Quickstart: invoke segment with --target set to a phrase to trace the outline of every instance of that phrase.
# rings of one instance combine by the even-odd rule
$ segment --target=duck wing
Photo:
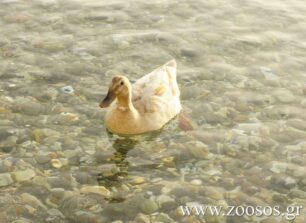
[[[173,103],[174,100],[176,104],[179,103],[179,96],[180,94],[176,79],[176,64],[175,60],[171,60],[162,66],[156,69],[150,73],[144,76],[138,80],[133,84],[133,104],[139,111],[144,113],[165,110],[170,106],[174,106]]]

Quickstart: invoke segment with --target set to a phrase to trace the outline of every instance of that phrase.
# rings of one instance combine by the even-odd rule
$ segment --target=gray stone
[[[41,164],[45,164],[50,162],[51,158],[50,156],[46,155],[39,154],[35,156],[35,161],[36,159],[37,163]]]
[[[53,188],[50,193],[49,198],[48,196],[46,203],[47,201],[47,204],[53,207],[59,207],[62,201],[64,200],[65,196],[65,190],[62,188]]]
[[[35,208],[41,208],[45,210],[47,210],[47,207],[36,197],[28,193],[24,193],[20,195],[20,198],[22,203],[30,205]]]
[[[262,66],[261,68],[260,66],[260,69],[262,73],[267,80],[277,80],[280,78],[275,74],[274,74],[272,70],[270,68]]]
[[[79,210],[75,212],[74,216],[75,222],[79,222],[94,223],[101,223],[105,222],[103,217],[102,217],[99,215],[92,213],[88,211]]]
[[[6,186],[12,184],[13,182],[13,181],[10,174],[8,173],[1,173],[0,176],[0,187]]]
[[[164,213],[160,213],[155,219],[155,221],[160,222],[167,223],[171,223],[176,222],[171,218],[170,218],[168,214]]]
[[[36,176],[36,174],[34,170],[30,169],[25,169],[27,170],[24,170],[12,172],[12,176],[15,181],[20,182],[29,180]]]
[[[194,158],[201,159],[210,159],[212,154],[209,153],[209,150],[207,146],[203,143],[199,141],[192,141],[185,143],[185,145]]]
[[[141,204],[140,205],[140,209],[143,213],[147,214],[151,214],[159,209],[158,205],[155,201],[148,199],[147,199]]]
[[[91,193],[101,195],[104,197],[110,197],[111,193],[109,190],[102,186],[98,186],[96,185],[92,186],[88,185],[89,186],[83,186],[80,190],[81,193],[85,194],[89,194]]]
[[[281,89],[276,91],[272,94],[281,102],[286,103],[290,103],[294,101],[295,99],[294,95],[288,90],[284,89]]]
[[[14,112],[18,112],[23,114],[35,116],[36,115],[44,114],[47,111],[46,106],[44,106],[38,102],[38,101],[33,98],[27,97],[18,97],[15,101],[12,107],[12,109]]]
[[[181,55],[187,57],[193,58],[198,56],[200,55],[198,51],[195,49],[188,47],[183,47],[185,48],[181,48]]]
[[[65,218],[65,217],[61,212],[60,210],[56,209],[52,208],[54,209],[49,209],[47,212],[48,216],[45,220],[47,221],[45,222],[53,222],[51,223],[55,222],[54,223],[60,222],[60,220]]]

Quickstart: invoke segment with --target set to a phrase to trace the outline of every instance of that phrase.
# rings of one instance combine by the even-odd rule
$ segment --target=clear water
[[[117,1],[21,0],[0,0],[0,186],[0,222],[128,222],[235,222],[288,222],[280,217],[242,217],[182,216],[179,206],[191,202],[208,205],[220,205],[226,208],[230,205],[279,206],[283,212],[289,206],[304,205],[301,215],[296,217],[295,222],[305,222],[306,210],[306,72],[306,3],[302,0],[285,1],[277,0],[266,1],[212,0]],[[103,123],[105,112],[97,106],[105,94],[112,76],[119,73],[126,75],[133,81],[164,63],[174,57],[178,64],[178,78],[184,110],[196,125],[195,130],[186,132],[179,128],[178,120],[174,120],[158,133],[130,138],[124,138],[108,134]]]

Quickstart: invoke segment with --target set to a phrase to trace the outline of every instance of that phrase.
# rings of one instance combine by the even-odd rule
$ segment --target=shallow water
[[[227,207],[231,205],[273,206],[278,205],[283,212],[288,205],[304,206],[301,215],[297,216],[295,222],[306,222],[306,208],[306,62],[306,5],[304,0],[283,1],[279,0],[264,1],[212,0],[117,1],[22,0],[0,0],[0,172],[0,222],[125,222],[129,221],[138,222],[287,222],[285,218],[278,217],[182,216],[180,205],[194,203]],[[103,120],[105,112],[98,107],[114,74],[123,73],[133,81],[172,58],[176,58],[178,65],[178,78],[184,110],[197,126],[194,131],[185,132],[178,127],[178,120],[174,120],[158,133],[130,138],[124,138],[109,134],[105,130]]]

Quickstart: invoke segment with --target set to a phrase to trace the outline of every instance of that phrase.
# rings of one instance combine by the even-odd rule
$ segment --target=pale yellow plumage
[[[153,131],[162,128],[165,124],[179,113],[181,109],[180,98],[179,100],[180,94],[176,79],[176,64],[175,60],[172,60],[139,79],[132,86],[126,77],[122,76],[118,76],[114,77],[108,93],[105,99],[101,102],[100,106],[104,108],[109,106],[108,110],[105,117],[105,122],[108,129],[113,132],[126,135],[137,134]]]

